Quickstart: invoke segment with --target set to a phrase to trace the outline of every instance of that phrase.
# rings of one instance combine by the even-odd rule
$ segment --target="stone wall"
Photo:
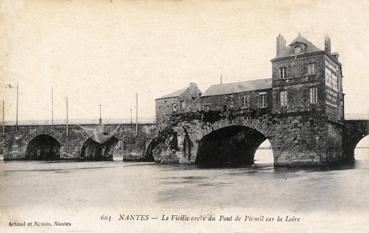
[[[279,120],[275,127],[276,132],[273,140],[275,146],[274,151],[276,159],[276,165],[281,166],[310,166],[321,165],[333,162],[340,161],[342,154],[342,142],[340,137],[333,138],[332,130],[336,130],[335,126],[330,125],[324,117],[320,117],[311,112],[306,112],[305,114],[299,115],[278,116]]]
[[[229,111],[227,115],[223,112],[204,112],[191,115],[176,115],[172,117],[172,124],[167,125],[166,135],[162,135],[161,141],[152,149],[156,161],[161,162],[172,162],[195,163],[200,150],[201,143],[206,136],[220,130],[226,130],[227,127],[244,127],[250,130],[254,130],[271,142],[275,166],[319,166],[346,161],[346,156],[343,152],[342,147],[343,143],[344,125],[328,120],[326,116],[319,114],[314,111],[272,114],[270,113],[255,115],[239,110],[240,111]],[[254,142],[256,137],[251,136],[244,139],[246,147],[239,147],[240,151],[248,151],[254,153],[260,142]],[[223,138],[218,140],[220,145],[227,145],[225,140],[232,141],[235,135],[232,135],[228,138]],[[211,145],[216,149],[217,143]]]
[[[175,105],[179,106],[179,101],[178,97],[171,97],[173,98],[169,98],[159,99],[155,100],[155,115],[156,123],[160,123],[169,121],[171,114],[173,114],[173,104],[177,104]]]
[[[47,135],[57,140],[60,145],[60,157],[63,159],[81,159],[81,151],[85,142],[94,135],[94,131],[98,125],[87,125],[69,125],[68,136],[66,133],[66,125],[30,125],[28,126],[24,125],[20,126],[16,130],[15,126],[5,126],[5,137],[1,137],[2,145],[4,152],[4,159],[8,160],[25,159],[25,154],[27,150],[27,147],[31,141],[33,139],[39,135]],[[138,124],[138,133],[136,136],[136,128],[135,124],[107,124],[102,127],[104,127],[104,132],[110,133],[119,140],[114,149],[114,156],[132,158],[130,157],[143,159],[145,156],[145,151],[148,145],[156,133],[155,125],[151,124]]]
[[[233,110],[254,111],[260,108],[258,102],[260,93],[266,93],[267,97],[266,99],[267,105],[264,109],[265,112],[270,112],[272,108],[272,100],[271,89],[262,90],[243,92],[235,93],[224,95],[205,96],[201,97],[201,105],[203,106],[208,105],[210,111],[221,111],[221,112],[229,110]],[[248,98],[248,105],[244,107],[243,98],[244,97]]]
[[[325,73],[324,62],[324,55],[319,53],[317,54],[311,54],[307,56],[292,57],[287,59],[281,59],[273,61],[272,66],[273,96],[273,113],[298,112],[310,111],[313,110],[322,113],[324,112],[325,100],[325,88],[324,77]],[[318,103],[310,103],[310,87],[318,87]],[[280,101],[280,91],[287,91],[288,101],[287,106],[281,106]],[[282,67],[287,67],[287,75],[285,79],[281,79],[279,75],[279,69]],[[308,74],[308,64],[315,64],[315,73],[311,75]]]
[[[155,100],[155,109],[156,121],[158,124],[163,123],[169,121],[170,117],[173,113],[178,113],[195,112],[201,110],[201,105],[200,100],[201,92],[195,83],[191,83],[189,87],[184,91],[177,96],[170,97],[166,98],[160,98]],[[176,112],[173,108],[173,104],[177,105],[176,106]],[[184,106],[181,107],[181,101],[184,101]]]

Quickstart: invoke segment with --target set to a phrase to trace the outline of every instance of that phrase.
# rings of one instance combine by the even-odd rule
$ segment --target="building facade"
[[[155,100],[155,109],[156,123],[159,124],[167,122],[170,118],[171,115],[178,113],[195,112],[201,110],[200,97],[202,93],[196,83],[190,83],[189,86],[176,91],[156,99]]]
[[[342,87],[342,66],[338,59],[338,54],[331,51],[331,42],[329,36],[325,37],[324,50],[319,48],[299,34],[288,46],[282,35],[278,36],[276,40],[276,56],[271,60],[272,66],[271,78],[224,84],[211,85],[196,101],[186,103],[183,112],[197,112],[201,114],[193,114],[194,119],[183,118],[182,122],[177,116],[172,128],[178,131],[175,135],[185,135],[192,146],[183,151],[179,149],[178,154],[182,153],[192,161],[196,161],[200,150],[204,154],[217,145],[230,151],[237,151],[232,140],[245,137],[239,147],[243,149],[239,152],[247,157],[246,161],[252,161],[256,149],[263,140],[269,139],[272,147],[275,164],[281,166],[317,165],[343,161],[352,157],[343,154],[345,124],[344,115],[344,95]],[[162,123],[170,119],[170,115],[179,111],[176,107],[180,104],[180,100],[187,89],[184,89],[156,100],[157,120]],[[231,153],[227,153],[218,156],[219,161],[227,160]],[[204,160],[210,160],[215,158],[210,155]],[[158,155],[164,150],[159,148]],[[241,135],[236,135],[238,129]],[[192,108],[187,104],[193,104]]]
[[[320,49],[299,34],[287,47],[286,42],[283,36],[279,35],[276,42],[277,44],[276,57],[271,60],[272,64],[272,84],[273,106],[272,113],[280,120],[275,129],[279,132],[277,148],[289,146],[293,149],[285,156],[289,159],[292,157],[297,160],[301,160],[299,151],[308,151],[307,148],[315,153],[308,154],[307,160],[311,159],[322,162],[334,160],[339,160],[342,156],[342,139],[344,115],[344,96],[342,88],[342,66],[338,59],[338,53],[331,53],[331,44],[330,39],[327,35],[325,39],[324,51]],[[293,136],[294,142],[287,141]]]
[[[240,82],[224,84],[218,84],[210,86],[203,94],[201,97],[201,102],[203,112],[214,111],[230,111],[234,110],[239,111],[246,111],[244,112],[261,110],[266,111],[271,111],[272,107],[272,79],[262,79],[258,80]]]

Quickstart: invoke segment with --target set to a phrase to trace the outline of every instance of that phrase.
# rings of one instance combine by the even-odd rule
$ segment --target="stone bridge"
[[[369,120],[347,120],[343,123],[345,124],[344,138],[343,145],[343,149],[344,153],[348,155],[351,159],[355,158],[354,152],[357,145],[361,139],[362,139],[369,134]]]
[[[223,112],[202,112],[173,115],[169,124],[161,125],[159,136],[154,139],[148,147],[147,156],[152,155],[157,162],[166,163],[171,162],[194,163],[206,166],[237,166],[243,164],[253,164],[255,152],[261,143],[268,139],[271,144],[275,166],[313,166],[344,162],[353,160],[355,147],[359,140],[369,133],[369,120],[336,122],[332,122],[325,117],[318,115],[311,111],[297,114],[272,114],[261,110],[252,113],[243,111]]]
[[[33,159],[51,160],[56,159],[70,159],[93,160],[110,160],[115,156],[119,156],[128,159],[144,159],[145,152],[147,145],[155,135],[155,125],[151,124],[138,124],[138,133],[136,136],[136,126],[133,124],[107,124],[103,125],[85,124],[81,125],[69,125],[68,131],[66,125],[21,125],[17,127],[13,126],[5,126],[5,135],[1,137],[0,144],[3,150],[4,160]]]

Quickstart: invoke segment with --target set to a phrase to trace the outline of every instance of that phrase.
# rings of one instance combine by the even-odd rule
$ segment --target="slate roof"
[[[322,51],[317,47],[313,44],[313,43],[309,41],[305,38],[299,33],[297,37],[288,45],[291,46],[295,44],[300,43],[306,44],[307,48],[306,46],[306,52],[313,52]]]
[[[168,94],[158,98],[156,99],[162,99],[169,98],[178,97],[184,93],[189,87],[184,87],[186,88],[183,88]]]
[[[289,44],[289,46],[282,50],[278,57],[283,57],[293,55],[295,55],[293,45],[300,43],[302,43],[306,45],[306,47],[304,53],[309,53],[323,51],[320,49],[311,42],[309,41],[305,38],[299,33],[297,37]]]
[[[243,92],[259,90],[268,89],[272,88],[272,80],[273,79],[270,78],[266,79],[262,79],[247,81],[237,82],[233,83],[219,84],[213,85],[208,88],[202,95],[202,97],[207,96],[223,95],[228,94]]]

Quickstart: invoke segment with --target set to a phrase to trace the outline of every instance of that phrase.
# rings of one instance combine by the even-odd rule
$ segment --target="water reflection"
[[[228,208],[234,207],[284,210],[310,212],[310,211],[352,209],[356,211],[369,209],[369,160],[358,160],[350,165],[346,165],[327,168],[311,168],[307,169],[285,168],[274,168],[273,162],[261,162],[263,157],[268,159],[272,157],[271,150],[260,150],[255,158],[257,164],[234,168],[208,168],[200,169],[195,165],[157,165],[151,162],[142,163],[117,161],[95,162],[66,162],[28,161],[0,162],[0,191],[0,208],[36,208],[43,205],[45,201],[54,208],[69,208],[77,211],[91,206],[100,207],[118,206],[122,208],[149,208],[155,206],[160,206],[166,208],[186,208],[214,206]],[[368,158],[369,148],[361,148],[356,150],[357,158]]]

